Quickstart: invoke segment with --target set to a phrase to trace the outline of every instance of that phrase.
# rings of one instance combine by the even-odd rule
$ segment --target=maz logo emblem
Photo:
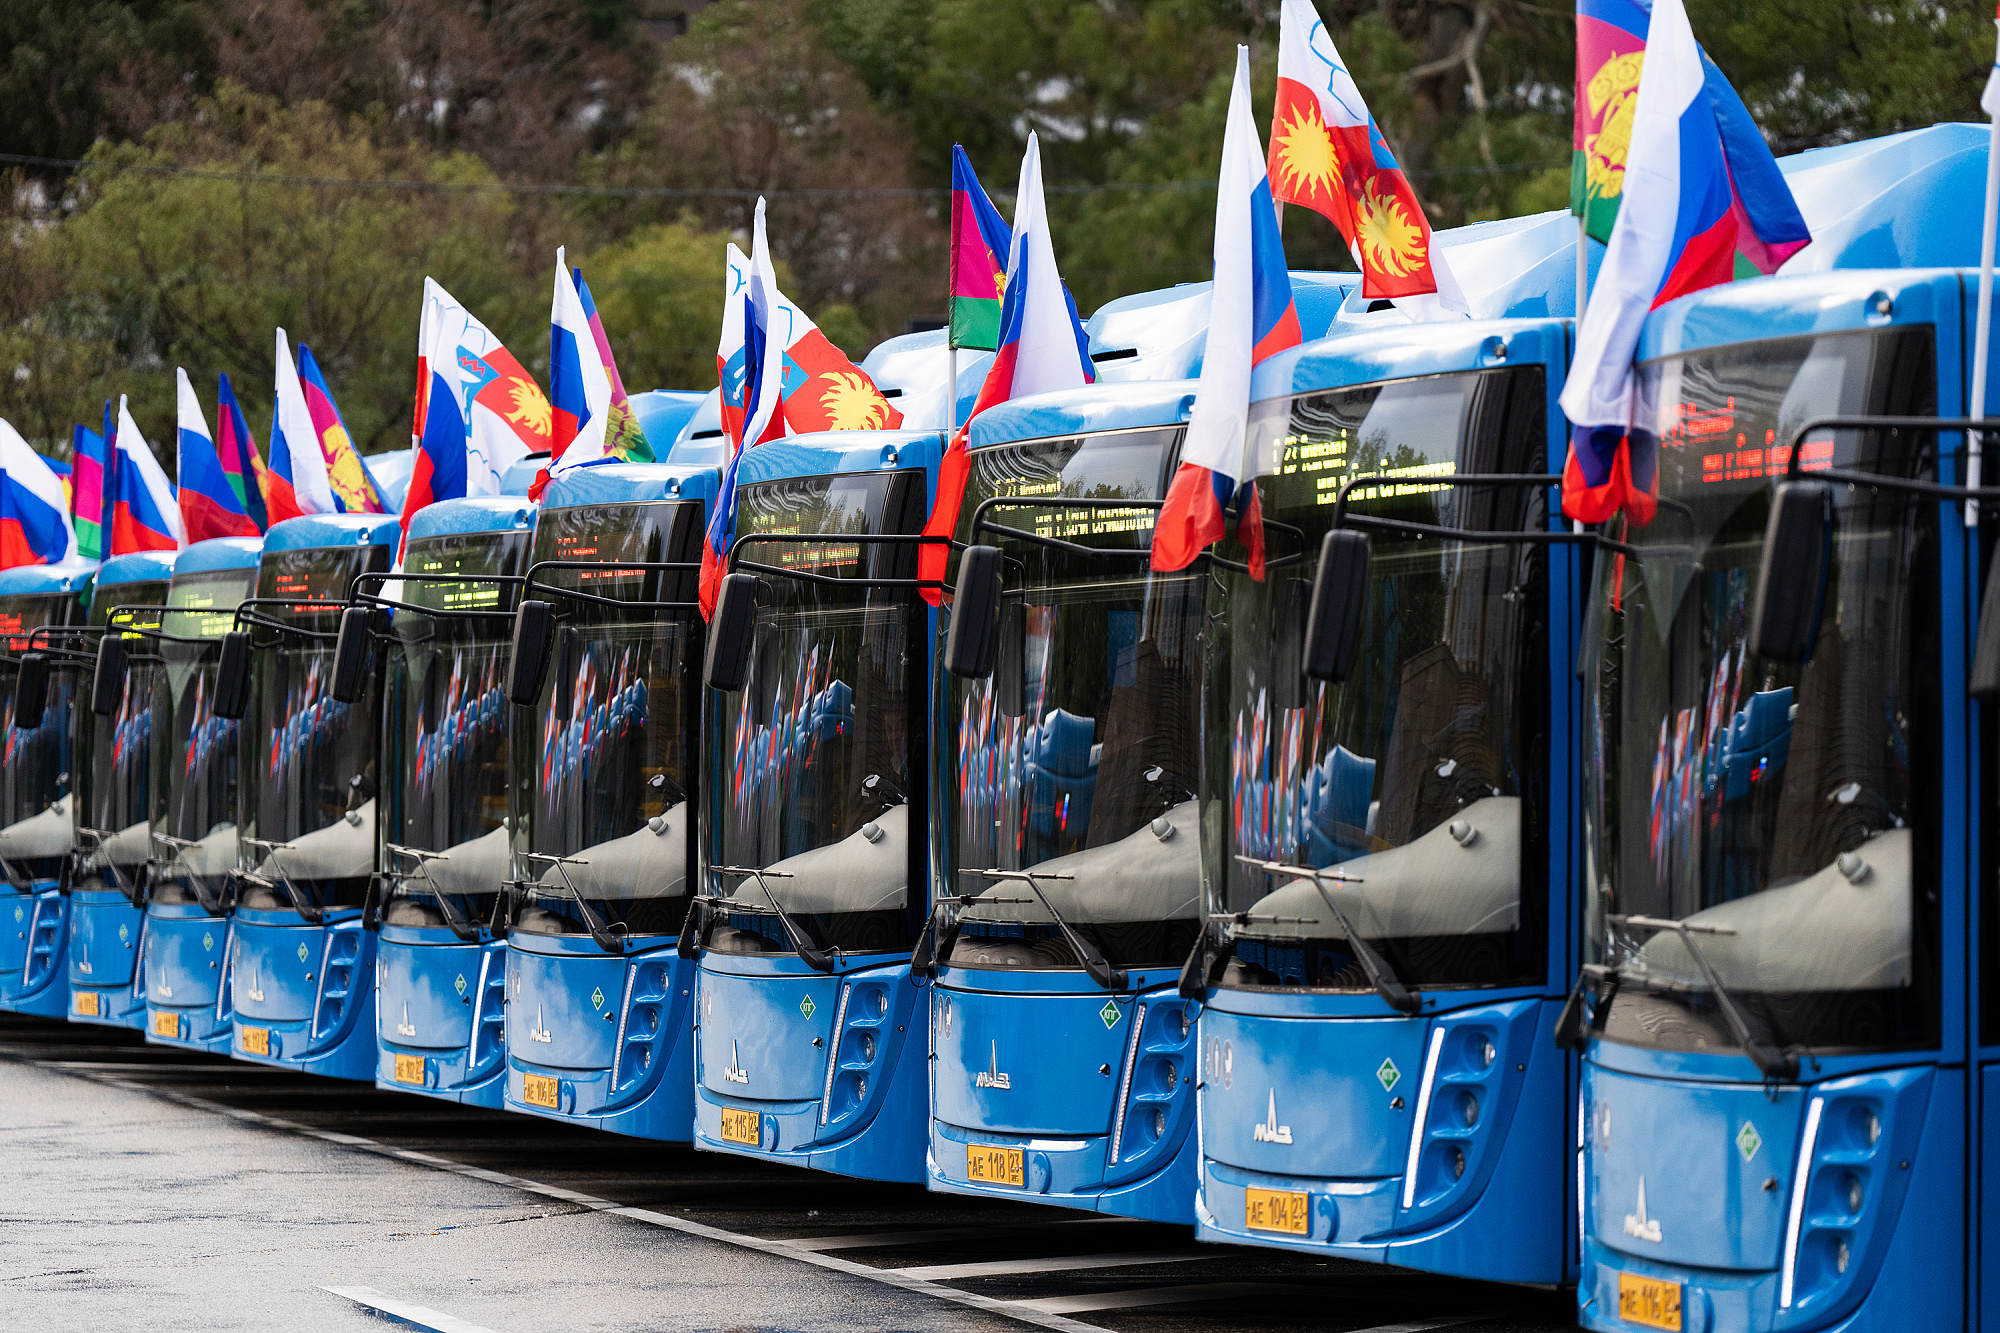
[[[1289,1126],[1278,1125],[1275,1107],[1275,1091],[1273,1087],[1269,1094],[1267,1120],[1255,1126],[1253,1132],[1253,1141],[1289,1145],[1293,1143],[1292,1131]]]
[[[404,1004],[402,1021],[397,1025],[397,1032],[399,1036],[412,1038],[417,1034],[414,1025],[410,1022],[408,1004]]]
[[[552,1042],[552,1034],[546,1029],[543,1014],[542,1008],[538,1006],[536,1021],[529,1034],[531,1040],[546,1044]]]
[[[991,1055],[989,1069],[978,1074],[975,1079],[975,1087],[1001,1090],[1010,1090],[1011,1086],[1010,1076],[997,1070],[997,1040],[990,1045]]]
[[[256,1002],[262,1002],[266,998],[261,990],[259,972],[254,966],[250,986],[247,992],[248,998]]]
[[[1624,1218],[1623,1229],[1626,1236],[1656,1244],[1662,1243],[1662,1231],[1659,1221],[1648,1217],[1645,1178],[1641,1175],[1638,1186],[1636,1212]]]
[[[727,1081],[739,1084],[748,1084],[747,1072],[741,1067],[737,1041],[732,1038],[732,1050],[730,1066],[725,1068],[724,1075]]]

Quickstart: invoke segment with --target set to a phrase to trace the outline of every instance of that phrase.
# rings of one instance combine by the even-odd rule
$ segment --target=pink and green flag
[[[980,184],[961,145],[954,144],[949,305],[949,346],[993,351],[999,344],[1001,302],[1012,234]]]
[[[605,443],[605,455],[627,462],[657,462],[657,456],[639,423],[622,382],[602,320],[580,268],[572,268],[572,275],[582,307],[587,317],[597,351],[611,386],[611,396]]]

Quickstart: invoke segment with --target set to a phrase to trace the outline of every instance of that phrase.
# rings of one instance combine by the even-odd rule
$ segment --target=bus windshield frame
[[[1940,1039],[1942,985],[1940,819],[1942,784],[1939,504],[1905,489],[1833,483],[1828,569],[1812,652],[1803,666],[1768,662],[1748,653],[1747,634],[1773,490],[1792,462],[1786,441],[1809,418],[1927,414],[1935,409],[1935,349],[1929,326],[1903,326],[1738,344],[1663,357],[1640,366],[1641,415],[1658,423],[1660,512],[1649,525],[1622,522],[1620,555],[1600,560],[1590,607],[1590,753],[1585,771],[1586,961],[1615,977],[1617,988],[1598,1008],[1596,1036],[1658,1051],[1742,1052],[1736,1023],[1746,1030],[1752,1054],[1927,1048]],[[1800,470],[1858,469],[1895,478],[1919,479],[1940,465],[1934,430],[1832,429],[1810,431],[1798,446]]]
[[[72,731],[69,722],[77,695],[76,674],[66,671],[50,671],[47,698],[39,727],[27,731],[13,726],[19,657],[30,650],[40,650],[49,635],[30,641],[35,629],[75,626],[87,617],[87,599],[72,591],[0,596],[0,737],[0,872],[17,891],[28,892],[36,882],[57,880],[74,844],[73,819],[53,809],[72,790]]]
[[[160,816],[165,794],[164,774],[155,774],[153,732],[161,715],[156,695],[164,664],[152,640],[135,633],[124,635],[129,663],[115,714],[101,719],[90,706],[76,710],[76,752],[89,757],[73,781],[83,872],[99,874],[102,885],[136,898],[143,889],[143,869],[153,857],[152,822]],[[136,631],[159,631],[161,616],[143,614],[134,608],[164,606],[171,580],[155,579],[95,587],[88,623],[93,628],[128,627]]]
[[[159,713],[168,723],[168,742],[160,774],[164,792],[154,842],[158,860],[150,888],[150,900],[163,904],[196,904],[213,915],[222,911],[229,874],[237,868],[241,720],[216,717],[213,707],[221,638],[234,627],[236,604],[254,593],[260,570],[254,565],[179,575],[171,583],[161,619],[163,668],[158,678]]]

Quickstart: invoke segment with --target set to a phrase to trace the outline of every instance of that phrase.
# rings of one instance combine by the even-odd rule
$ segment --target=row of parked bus
[[[1582,531],[1560,516],[1561,414],[1579,266],[1567,213],[1443,233],[1478,320],[1414,325],[1335,274],[1293,275],[1307,343],[1258,367],[1248,430],[1262,484],[1262,548],[1225,539],[1183,573],[1153,573],[1148,540],[1193,399],[1206,317],[1205,286],[1113,301],[1089,321],[1096,385],[1000,405],[972,420],[969,493],[944,580],[918,575],[945,433],[853,431],[782,439],[744,456],[729,576],[711,622],[695,603],[701,544],[723,452],[711,394],[661,463],[586,467],[523,496],[434,504],[402,535],[390,517],[313,516],[180,552],[0,574],[7,722],[0,792],[0,1008],[141,1028],[149,1041],[836,1173],[1194,1225],[1199,1237],[1575,1290],[1592,1329],[2000,1328],[2000,1066],[1993,726],[1972,695],[2000,688],[2000,615],[1978,616],[1999,488],[1980,490],[1967,415],[1986,128],[1947,125],[1785,160],[1815,242],[1781,274],[1703,291],[1652,313],[1641,344],[1643,391],[1660,427],[1658,516]],[[971,399],[936,334],[891,340],[868,363],[888,393]]]

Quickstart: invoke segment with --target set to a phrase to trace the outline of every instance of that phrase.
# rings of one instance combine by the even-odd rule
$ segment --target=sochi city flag
[[[268,474],[228,376],[224,373],[218,375],[218,397],[216,446],[221,470],[239,505],[261,533],[269,529],[267,498],[270,487]]]
[[[1624,193],[1624,177],[1650,21],[1649,10],[1630,0],[1577,0],[1577,65],[1570,206],[1592,238],[1607,243]],[[1705,96],[1716,122],[1728,174],[1737,235],[1732,275],[1739,278],[1771,273],[1810,241],[1810,234],[1768,146],[1737,92],[1704,51],[1701,57]]]
[[[656,455],[631,405],[616,364],[602,319],[580,268],[573,267],[571,273],[593,337],[593,341],[611,388],[605,452],[620,462],[656,462]]]
[[[951,219],[949,298],[949,346],[993,351],[998,346],[1001,302],[1012,233],[980,184],[961,145],[954,144]]]
[[[1560,401],[1571,423],[1571,443],[1563,480],[1565,515],[1584,522],[1603,522],[1622,508],[1637,525],[1651,522],[1657,504],[1657,438],[1650,412],[1637,401],[1633,356],[1648,312],[1682,295],[1734,279],[1744,223],[1744,198],[1733,189],[1723,130],[1709,95],[1708,65],[1694,37],[1680,0],[1656,0],[1644,65],[1631,115],[1631,133],[1620,190],[1622,196],[1596,284],[1577,333],[1575,355]],[[1781,179],[1758,205],[1765,219],[1798,211]],[[1797,236],[1766,247],[1772,253],[1797,240]]]
[[[1283,0],[1277,87],[1268,165],[1269,177],[1276,201],[1303,205],[1325,215],[1342,232],[1363,275],[1363,296],[1390,300],[1415,319],[1468,315],[1467,303],[1442,254],[1432,246],[1432,229],[1411,185],[1389,147],[1311,0]]]
[[[391,513],[384,491],[374,479],[345,426],[326,379],[307,344],[299,344],[299,381],[327,470],[328,482],[340,513]]]
[[[1157,521],[1152,542],[1151,568],[1161,571],[1185,570],[1207,545],[1225,535],[1224,509],[1237,494],[1236,478],[1244,473],[1243,450],[1252,368],[1272,354],[1300,344],[1302,336],[1251,103],[1247,47],[1239,46],[1220,169],[1214,243],[1214,277],[1210,324],[1199,385],[1175,473]],[[1261,582],[1264,571],[1261,510],[1254,478],[1244,484],[1237,536],[1249,550],[1251,575]]]
[[[103,551],[102,529],[105,495],[104,479],[107,451],[105,435],[79,423],[73,427],[72,446],[72,471],[69,508],[81,558],[89,560],[101,559]]]
[[[120,395],[112,491],[110,556],[142,551],[183,549],[188,541],[175,491],[132,417],[125,397]]]
[[[995,404],[1028,395],[1079,387],[1094,381],[1086,337],[1073,300],[1058,274],[1045,207],[1038,137],[1031,131],[1022,165],[1002,299],[996,354],[966,422],[950,442],[941,463],[936,499],[923,535],[951,537],[955,533],[969,470],[967,439],[971,419]],[[934,542],[919,548],[919,578],[942,581],[949,558],[949,546]]]
[[[724,311],[717,351],[720,417],[726,439],[732,451],[741,447],[745,416],[748,366],[745,336],[748,290],[751,278],[751,262],[733,242],[726,245]]]
[[[212,538],[260,535],[260,529],[243,508],[242,500],[225,475],[214,438],[211,436],[195,392],[184,369],[176,367],[178,503],[185,541],[190,544]]]
[[[305,515],[340,512],[329,481],[326,462],[284,328],[276,329],[276,376],[273,420],[270,434],[268,507],[270,524]]]
[[[6,419],[0,417],[0,568],[63,563],[78,558],[77,537],[68,514],[61,482],[41,456],[35,453]]]
[[[418,387],[418,402],[428,408],[431,393],[441,384],[453,391],[455,418],[462,434],[463,463],[432,456],[432,469],[462,470],[465,480],[462,495],[498,495],[502,476],[516,463],[531,454],[550,451],[553,412],[547,395],[495,334],[435,282],[427,279],[423,325],[432,331],[432,344],[420,359],[426,377]],[[412,507],[411,499],[421,492],[415,471],[402,514],[405,521],[427,502],[456,496],[435,492]],[[432,435],[423,416],[416,471],[424,467],[425,440],[442,448],[450,434]]]

